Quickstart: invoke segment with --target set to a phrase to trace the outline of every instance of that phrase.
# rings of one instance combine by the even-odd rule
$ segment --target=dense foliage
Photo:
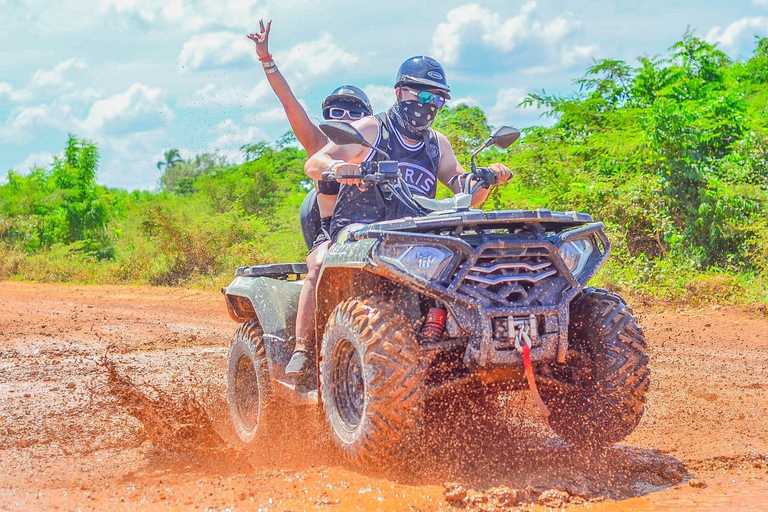
[[[553,126],[528,128],[523,139],[507,151],[489,150],[480,156],[482,162],[502,160],[517,174],[513,183],[493,190],[485,208],[543,208],[586,211],[606,223],[614,244],[614,257],[598,279],[604,284],[651,298],[686,298],[690,301],[768,300],[768,159],[768,39],[758,39],[752,58],[737,62],[690,32],[670,49],[669,57],[641,57],[635,67],[618,60],[596,61],[576,83],[578,91],[569,96],[550,95],[543,91],[532,94],[524,101],[553,119]],[[244,163],[234,166],[215,154],[204,154],[184,161],[177,150],[169,150],[157,167],[163,171],[159,192],[128,192],[100,187],[94,180],[99,155],[94,144],[70,136],[63,158],[24,177],[11,171],[0,191],[0,276],[69,281],[146,282],[157,284],[224,282],[235,265],[303,259],[305,253],[298,225],[298,209],[309,184],[302,170],[306,155],[288,133],[273,146],[263,142],[243,147]],[[477,107],[460,106],[443,108],[434,126],[448,136],[462,162],[491,133],[484,113]]]

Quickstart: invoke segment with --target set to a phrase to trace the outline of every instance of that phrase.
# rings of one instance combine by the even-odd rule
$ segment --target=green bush
[[[525,129],[523,138],[506,152],[493,148],[478,156],[479,165],[501,160],[515,172],[515,180],[492,190],[484,208],[543,208],[586,211],[605,224],[613,244],[613,256],[596,281],[654,304],[684,299],[690,303],[768,301],[768,39],[757,38],[753,56],[736,62],[690,31],[663,56],[639,58],[636,65],[609,59],[594,62],[575,83],[578,90],[567,96],[550,95],[543,91],[531,94],[523,104],[539,106],[554,124]],[[99,154],[93,143],[69,136],[63,157],[24,176],[11,172],[0,190],[0,278],[90,282],[216,285],[225,283],[237,265],[304,260],[306,253],[298,222],[298,208],[311,183],[302,170],[306,157],[289,133],[273,145],[263,142],[243,146],[244,163],[234,165],[211,153],[183,161],[177,149],[169,149],[157,167],[163,171],[158,192],[128,192],[100,187],[93,182]],[[491,132],[485,114],[479,107],[458,106],[441,109],[434,125],[450,139],[460,163],[466,167],[471,153]],[[441,185],[439,196],[449,194]]]

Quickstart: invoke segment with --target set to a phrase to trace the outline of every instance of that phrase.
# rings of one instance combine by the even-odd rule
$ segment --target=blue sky
[[[156,165],[165,149],[178,146],[184,156],[212,150],[237,160],[241,144],[276,139],[289,128],[276,97],[268,87],[247,33],[257,29],[259,17],[274,19],[269,46],[277,64],[312,117],[319,121],[321,100],[336,86],[349,83],[366,89],[376,110],[384,110],[394,101],[392,86],[398,65],[411,55],[426,54],[438,58],[445,66],[454,101],[483,107],[492,125],[509,124],[520,127],[541,123],[538,111],[516,107],[528,92],[571,93],[572,83],[594,59],[619,58],[634,64],[637,56],[663,54],[690,27],[734,58],[748,57],[754,46],[754,35],[768,36],[768,0],[718,1],[568,1],[496,0],[484,2],[413,0],[406,3],[374,1],[212,0],[46,0],[0,0],[0,128],[0,174],[10,169],[26,174],[34,164],[48,164],[63,147],[69,132],[96,142],[102,154],[97,178],[100,184],[129,189],[155,189],[160,175]]]

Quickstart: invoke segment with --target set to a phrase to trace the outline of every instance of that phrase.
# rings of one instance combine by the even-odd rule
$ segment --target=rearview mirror
[[[521,133],[515,128],[507,126],[501,126],[491,137],[493,144],[502,149],[505,149],[521,137]]]
[[[336,145],[358,144],[367,145],[363,135],[348,123],[341,121],[326,121],[319,125],[320,130]]]

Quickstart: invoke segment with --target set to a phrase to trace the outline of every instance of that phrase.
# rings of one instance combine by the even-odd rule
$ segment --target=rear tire
[[[228,390],[227,395],[231,416],[236,433],[243,443],[250,444],[268,432],[275,406],[264,345],[262,339],[263,333],[257,322],[249,321],[240,325],[230,345],[228,360]]]
[[[589,362],[587,383],[581,391],[559,391],[552,389],[543,390],[542,395],[550,410],[549,424],[554,431],[573,445],[584,447],[606,446],[620,441],[634,431],[644,412],[644,405],[650,382],[649,360],[645,350],[646,343],[643,332],[624,301],[619,296],[602,289],[588,288],[573,300],[570,307],[569,348],[578,352],[582,356],[579,362],[566,361],[566,368],[576,366],[585,361]]]
[[[338,305],[330,315],[321,346],[320,383],[326,418],[331,426],[334,440],[348,460],[363,463],[374,459],[405,460],[415,447],[420,447],[420,437],[423,421],[423,391],[426,369],[421,360],[416,335],[410,322],[391,305],[378,298],[350,299]]]

